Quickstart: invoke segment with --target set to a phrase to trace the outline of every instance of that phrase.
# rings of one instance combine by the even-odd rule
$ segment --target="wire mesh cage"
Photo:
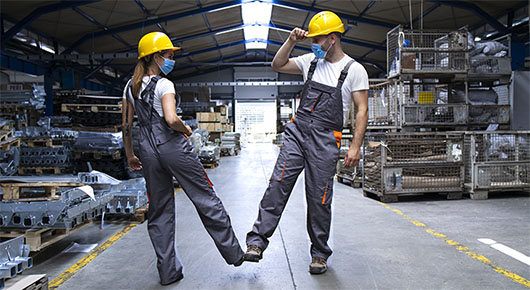
[[[469,116],[469,124],[475,125],[501,124],[506,125],[510,123],[510,85],[498,81],[490,83],[476,82],[470,83],[468,94],[468,98],[469,108],[468,112]]]
[[[497,78],[505,76],[509,77],[512,74],[510,53],[511,49],[511,38],[509,34],[486,42],[474,43],[472,47],[470,47],[469,58],[469,66],[468,77],[472,79],[482,79]]]
[[[395,80],[390,84],[389,91],[392,96],[390,98],[395,98],[399,100],[398,104],[404,104],[399,108],[400,125],[404,127],[409,126],[443,126],[466,125],[468,117],[466,101],[467,97],[467,82],[443,82],[438,79],[415,79],[410,81],[400,80]]]
[[[396,86],[391,86],[389,82],[382,82],[375,84],[370,84],[370,93],[368,99],[369,112],[367,128],[369,129],[390,128],[398,128],[399,124],[399,116],[398,95],[390,90],[395,90]]]
[[[456,31],[414,30],[405,30],[402,26],[398,26],[387,33],[387,59],[388,77],[394,77],[403,74],[457,73],[464,74],[468,72],[468,33],[466,28],[462,28]]]
[[[463,133],[389,133],[387,134],[367,134],[364,145],[363,182],[363,190],[374,193],[380,196],[388,195],[435,192],[462,192],[464,178],[463,145]]]
[[[472,192],[482,190],[530,189],[530,131],[476,131],[474,132],[466,132],[464,145],[465,177],[466,187]]]

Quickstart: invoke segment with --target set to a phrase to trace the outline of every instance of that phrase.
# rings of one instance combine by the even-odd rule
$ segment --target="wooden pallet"
[[[71,171],[71,169],[56,166],[54,167],[19,167],[18,172],[19,175],[55,175],[67,173]]]
[[[63,146],[63,142],[68,141],[74,141],[71,139],[62,139],[42,138],[36,138],[34,139],[28,139],[24,140],[27,145],[32,148],[39,147],[50,147],[48,148]]]
[[[74,152],[75,158],[76,159],[94,159],[98,160],[104,158],[109,158],[115,160],[123,158],[123,155],[121,150],[116,150],[114,151],[109,152],[103,151],[78,151]]]
[[[96,113],[100,112],[113,113],[122,113],[122,105],[120,104],[62,104],[61,107],[61,111],[64,112],[75,112],[79,113],[90,112]]]
[[[2,150],[7,151],[11,149],[11,147],[20,147],[20,142],[21,144],[20,138],[19,138],[12,137],[7,140],[2,142],[0,142],[0,150]]]
[[[6,280],[5,285],[5,289],[16,290],[20,289],[27,290],[48,290],[48,277],[44,274],[36,274],[32,275],[17,275],[16,277]]]
[[[382,202],[387,203],[398,202],[400,196],[422,196],[430,194],[436,194],[434,193],[417,193],[395,194],[377,194],[364,190],[363,191],[363,196],[371,198],[378,199]],[[437,194],[440,195],[445,196],[447,200],[451,200],[462,199],[463,195],[463,192],[444,192],[446,193],[442,192]]]
[[[13,131],[9,130],[0,130],[0,142],[9,141],[7,140],[13,137]]]
[[[33,201],[52,200],[59,199],[61,195],[57,195],[57,189],[61,187],[74,187],[83,186],[84,184],[80,183],[76,183],[64,182],[60,183],[54,182],[36,182],[32,183],[0,183],[0,187],[3,192],[3,201]],[[44,193],[40,196],[36,197],[28,197],[23,191],[24,188],[39,189],[44,189]]]
[[[93,220],[86,220],[84,224],[79,225],[74,228],[69,230],[63,229],[46,228],[38,229],[3,229],[0,233],[0,237],[2,240],[10,238],[14,238],[24,234],[25,238],[25,243],[30,246],[30,251],[34,252],[39,251],[61,240],[66,237],[75,233],[89,226],[93,223]]]
[[[72,125],[72,130],[77,131],[99,132],[108,132],[112,133],[121,132],[122,127],[121,125],[117,125],[106,127],[92,127],[80,125],[74,125],[73,127]]]
[[[489,197],[490,193],[508,192],[513,193],[530,193],[530,187],[526,188],[506,188],[501,190],[497,189],[493,190],[476,190],[472,192],[469,192],[470,199],[475,200],[487,200]]]

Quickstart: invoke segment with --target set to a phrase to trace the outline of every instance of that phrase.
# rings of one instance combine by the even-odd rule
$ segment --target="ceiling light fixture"
[[[243,24],[248,25],[243,28],[245,40],[260,39],[268,40],[269,26],[261,26],[260,23],[270,23],[272,10],[272,3],[254,2],[248,2],[241,5],[242,16],[243,20]],[[263,42],[249,42],[245,44],[247,50],[252,49],[266,49],[267,44]]]

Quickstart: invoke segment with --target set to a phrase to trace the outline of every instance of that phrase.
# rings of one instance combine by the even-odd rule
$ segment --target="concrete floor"
[[[138,225],[57,289],[317,289],[523,289],[530,288],[500,273],[504,270],[522,276],[525,284],[530,278],[529,266],[476,240],[482,238],[490,238],[530,257],[530,199],[528,194],[497,194],[484,201],[471,200],[467,197],[462,200],[447,200],[437,195],[404,198],[398,203],[387,204],[390,208],[372,199],[363,197],[361,191],[336,182],[334,187],[333,218],[330,244],[334,251],[329,261],[329,271],[323,275],[315,276],[308,274],[309,242],[305,227],[305,204],[302,175],[298,181],[277,230],[271,239],[270,245],[260,263],[246,263],[238,268],[226,265],[203,227],[193,206],[182,191],[177,193],[177,243],[179,255],[184,265],[184,279],[169,286],[159,286],[155,255],[148,237],[146,223]],[[267,143],[245,147],[239,156],[223,158],[218,168],[208,170],[208,174],[231,217],[235,231],[243,247],[246,233],[250,230],[257,213],[258,204],[266,187],[279,149]],[[58,248],[42,253],[31,273],[48,273],[50,281],[80,259],[84,254],[60,254]],[[89,230],[71,237],[60,245],[73,242],[84,243],[102,242],[120,229],[124,225],[109,225],[102,230],[96,224]],[[474,253],[492,260],[489,264],[472,257]],[[433,233],[444,234],[445,238],[436,237]],[[461,247],[451,245],[452,241],[460,243]]]

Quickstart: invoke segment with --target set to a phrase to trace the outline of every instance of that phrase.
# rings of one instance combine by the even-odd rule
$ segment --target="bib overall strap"
[[[349,61],[341,72],[337,85],[337,88],[341,88],[346,77],[347,77],[348,71],[350,67],[355,61],[353,59]]]
[[[318,60],[316,57],[311,63],[311,65],[310,65],[307,77],[307,80],[311,80],[315,69],[317,64]]]

